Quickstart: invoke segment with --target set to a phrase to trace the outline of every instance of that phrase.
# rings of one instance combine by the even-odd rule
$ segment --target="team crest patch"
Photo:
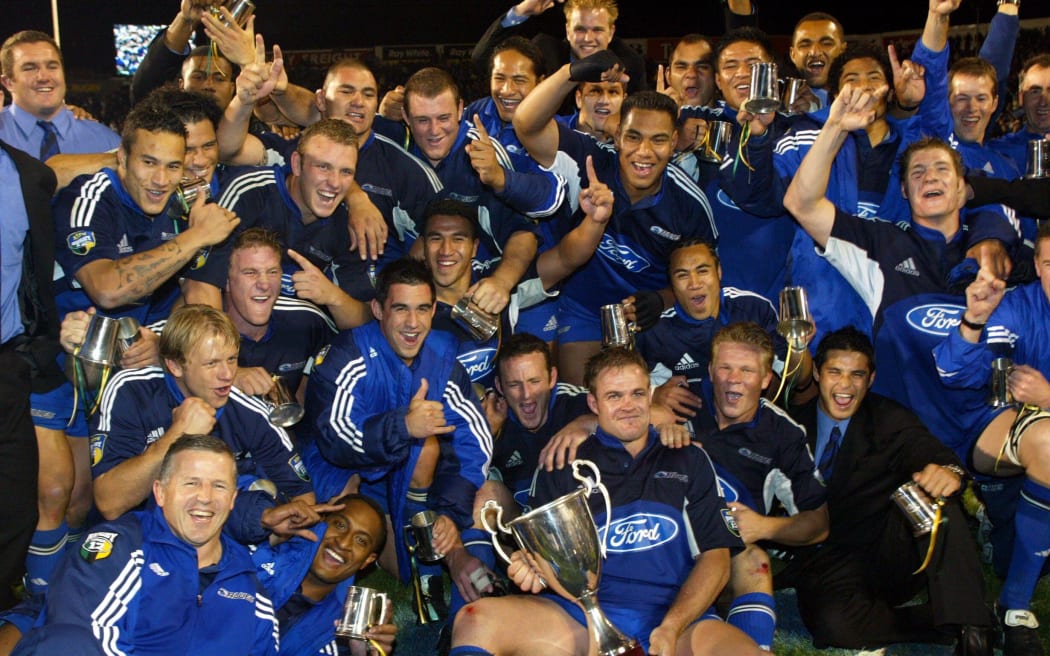
[[[305,482],[310,482],[311,479],[307,470],[302,460],[300,455],[296,454],[291,457],[288,462],[291,467],[299,478]]]
[[[211,247],[209,246],[199,250],[195,257],[191,266],[191,269],[196,270],[202,268],[206,263],[210,254]]]
[[[731,512],[728,508],[724,508],[720,511],[724,522],[728,530],[735,536],[739,538],[740,536],[739,528]]]
[[[320,366],[323,362],[329,350],[330,346],[326,345],[317,354],[314,359],[314,367]]]
[[[88,535],[85,539],[81,547],[80,552],[81,557],[88,562],[92,562],[105,559],[111,555],[113,545],[118,536],[116,532],[95,532]]]
[[[77,231],[70,234],[67,238],[67,244],[71,252],[77,255],[82,256],[86,255],[96,246],[97,241],[93,231]]]
[[[100,433],[100,434],[91,435],[89,443],[89,450],[91,457],[91,466],[93,467],[99,464],[103,456],[104,446],[106,438],[105,434]]]

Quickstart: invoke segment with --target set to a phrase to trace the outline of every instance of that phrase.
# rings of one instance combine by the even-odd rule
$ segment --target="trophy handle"
[[[607,557],[607,544],[611,521],[611,501],[606,487],[601,482],[600,472],[596,464],[591,461],[582,459],[572,461],[573,477],[583,485],[589,495],[596,489],[601,492],[606,508],[606,515],[605,530],[600,545],[601,555],[603,559]],[[593,475],[593,480],[580,472],[580,468],[584,466],[588,467]]]
[[[380,592],[375,595],[381,599],[381,607],[377,620],[377,624],[387,624],[390,620],[388,608],[389,606],[389,598],[387,592]]]
[[[490,534],[493,545],[496,551],[508,565],[511,563],[511,559],[504,551],[499,542],[499,532],[511,534],[511,530],[502,524],[502,515],[503,509],[495,499],[489,499],[483,506],[480,516],[481,522],[486,531]],[[489,526],[487,517],[489,509],[496,511],[496,530]]]

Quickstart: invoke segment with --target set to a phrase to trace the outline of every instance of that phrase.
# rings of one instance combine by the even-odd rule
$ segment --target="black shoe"
[[[980,627],[968,625],[961,628],[956,642],[954,653],[955,656],[993,656],[993,649],[991,636],[993,632],[987,627]]]
[[[1005,610],[997,607],[997,612],[1003,631],[1003,656],[1045,656],[1045,651],[1038,635],[1038,622],[1033,613],[1027,610]]]

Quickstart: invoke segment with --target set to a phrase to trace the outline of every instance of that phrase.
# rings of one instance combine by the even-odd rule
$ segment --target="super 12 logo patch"
[[[70,251],[77,255],[82,256],[86,255],[96,246],[97,241],[93,231],[88,230],[86,231],[77,231],[68,235],[67,240],[67,244]]]
[[[103,560],[111,555],[114,542],[118,538],[118,534],[114,532],[95,532],[88,535],[85,539],[80,550],[80,554],[83,559],[89,562],[93,562],[99,560]]]

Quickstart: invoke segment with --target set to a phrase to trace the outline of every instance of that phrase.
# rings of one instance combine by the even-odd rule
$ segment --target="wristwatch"
[[[997,7],[1006,4],[1010,4],[1015,6],[1019,9],[1021,4],[1021,0],[997,0]]]
[[[964,469],[958,465],[952,464],[942,464],[941,467],[955,474],[961,479],[965,480],[968,476],[968,472]]]

